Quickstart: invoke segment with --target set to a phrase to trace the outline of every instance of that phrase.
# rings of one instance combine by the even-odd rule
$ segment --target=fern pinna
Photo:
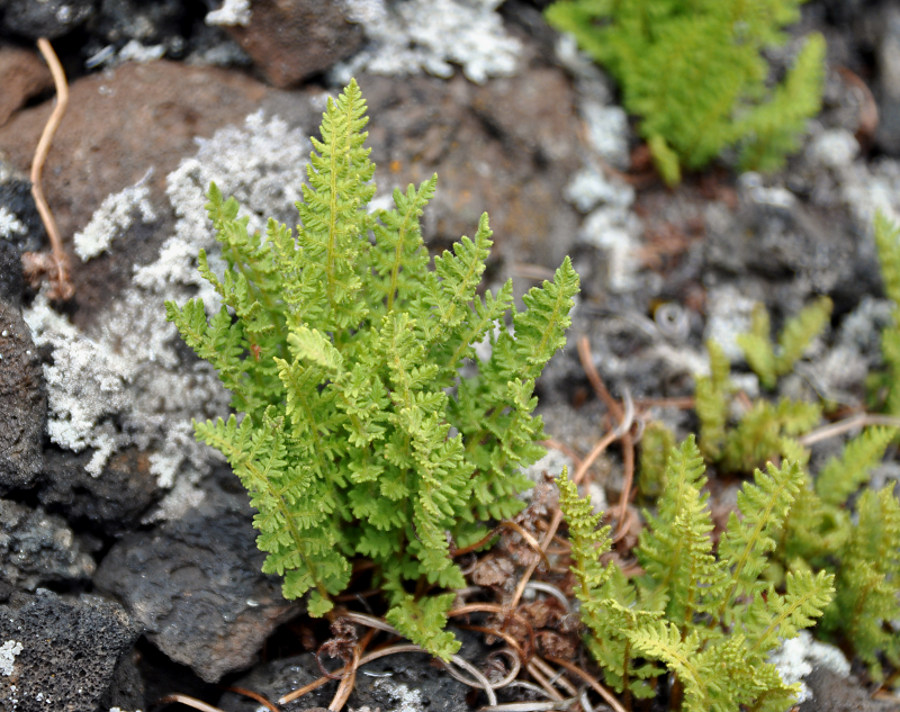
[[[212,272],[202,251],[199,267],[221,297],[222,305],[210,319],[200,299],[166,309],[188,344],[216,367],[242,417],[195,424],[197,437],[222,451],[251,495],[260,548],[268,552],[263,571],[284,575],[284,596],[294,599],[310,591],[309,613],[320,617],[333,607],[330,598],[348,586],[353,556],[374,560],[392,605],[387,617],[400,631],[435,654],[447,658],[459,645],[444,629],[452,593],[423,598],[407,593],[407,586],[451,588],[464,585],[463,575],[450,556],[451,541],[464,547],[485,535],[484,521],[514,515],[524,504],[514,495],[530,485],[519,469],[541,456],[542,420],[535,416],[534,381],[563,341],[579,279],[567,258],[550,281],[524,295],[525,311],[515,312],[511,282],[481,296],[478,289],[492,242],[486,214],[472,239],[465,237],[435,260],[432,270],[418,220],[435,190],[436,177],[393,194],[394,209],[369,212],[367,205],[375,193],[374,169],[365,146],[365,101],[353,80],[336,101],[329,101],[310,161],[296,233],[270,219],[265,236],[249,233],[235,201],[210,188],[208,209],[228,266],[221,278]],[[488,340],[492,353],[485,361],[475,355],[474,345]]]
[[[738,513],[732,514],[716,551],[711,536],[713,525],[707,502],[703,458],[692,436],[670,454],[666,468],[665,486],[656,515],[650,516],[635,551],[644,573],[628,581],[614,562],[601,566],[598,557],[610,549],[609,527],[597,529],[598,519],[588,502],[579,498],[574,483],[560,477],[561,506],[568,522],[581,616],[590,631],[588,646],[603,669],[607,682],[620,692],[642,698],[659,694],[654,679],[670,674],[670,708],[694,712],[736,712],[743,708],[781,712],[791,706],[798,688],[785,684],[767,657],[781,641],[814,624],[834,595],[833,574],[804,570],[788,574],[783,592],[777,590],[762,576],[786,518],[805,478],[801,467],[791,463],[756,471],[754,483],[746,483],[738,497]]]

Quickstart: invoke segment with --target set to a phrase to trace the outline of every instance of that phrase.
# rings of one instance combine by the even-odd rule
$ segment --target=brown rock
[[[246,27],[238,26],[229,27],[228,31],[248,54],[268,81],[276,87],[286,88],[298,85],[303,79],[327,69],[340,60],[353,54],[364,40],[362,29],[357,25],[347,22],[337,3],[332,0],[256,0],[253,4],[250,24]]]
[[[43,188],[64,237],[85,225],[92,214],[106,196],[138,181],[152,164],[155,168],[152,185],[161,192],[166,173],[174,169],[182,157],[194,150],[193,138],[212,134],[217,127],[239,121],[256,108],[268,89],[243,75],[214,68],[189,66],[162,61],[145,64],[126,64],[110,72],[88,76],[71,84],[68,109],[54,138],[43,174]],[[37,141],[53,106],[51,101],[18,112],[0,130],[0,152],[5,152],[12,164],[27,173]]]
[[[47,67],[35,52],[11,46],[0,46],[0,105],[0,126],[4,125],[13,113],[23,106],[27,100],[53,87],[52,77]]]

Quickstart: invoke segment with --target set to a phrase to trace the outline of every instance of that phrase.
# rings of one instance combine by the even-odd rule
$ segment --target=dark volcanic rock
[[[27,488],[33,484],[42,466],[42,438],[47,416],[47,398],[43,383],[43,375],[38,355],[29,330],[22,317],[19,307],[0,298],[0,385],[0,491],[7,492],[13,489]]]
[[[122,606],[95,596],[83,595],[76,599],[65,599],[49,591],[41,590],[37,595],[27,597],[21,605],[0,606],[0,691],[0,709],[19,712],[95,712],[100,701],[108,692],[120,660],[133,644],[139,631]]]
[[[0,499],[0,562],[6,582],[21,589],[32,591],[39,585],[50,582],[77,579],[88,580],[95,570],[95,562],[83,549],[64,520],[57,516],[48,514],[41,508],[33,509],[9,500]]]
[[[156,500],[159,495],[156,485],[156,478],[150,473],[148,455],[132,449],[119,452],[111,456],[100,476],[95,478],[84,469],[90,457],[89,453],[77,454],[52,448],[45,451],[45,481],[38,495],[43,505],[52,510],[62,510],[71,521],[84,520],[97,532],[117,535],[139,526],[141,518]]]
[[[166,523],[155,531],[130,534],[117,543],[102,562],[94,580],[98,588],[119,597],[147,631],[148,638],[173,660],[189,666],[205,681],[214,682],[226,673],[250,666],[264,641],[279,623],[299,612],[298,607],[282,599],[279,579],[259,573],[264,556],[256,547],[250,509],[245,496],[219,493],[198,508],[189,510],[183,519]]]
[[[38,2],[34,0],[6,0],[3,15],[3,23],[7,31],[34,40],[43,37],[49,39],[61,37],[83,24],[95,14],[95,0],[42,0]]]

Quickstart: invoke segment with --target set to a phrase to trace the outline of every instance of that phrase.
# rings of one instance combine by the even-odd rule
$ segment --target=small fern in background
[[[670,186],[680,182],[682,166],[699,169],[730,146],[739,148],[741,169],[772,170],[782,166],[785,156],[795,150],[807,120],[819,112],[824,82],[825,40],[818,34],[810,35],[784,79],[773,88],[768,85],[769,66],[761,53],[764,49],[783,45],[786,39],[781,29],[798,19],[801,0],[702,0],[688,3],[678,0],[634,0],[626,3],[607,0],[559,0],[546,10],[546,20],[558,30],[573,33],[582,48],[613,75],[621,87],[625,109],[641,118],[640,133],[647,141],[661,175]]]
[[[729,361],[717,343],[709,342],[710,374],[697,378],[695,406],[700,425],[700,452],[721,473],[745,475],[765,461],[792,461],[802,477],[790,511],[781,527],[766,576],[777,585],[785,584],[785,572],[824,571],[834,576],[835,598],[825,610],[820,628],[828,638],[845,643],[868,667],[875,680],[883,678],[882,662],[900,667],[900,644],[894,621],[900,619],[900,504],[891,484],[876,493],[868,490],[857,496],[898,435],[897,428],[870,426],[846,442],[841,452],[826,462],[814,476],[808,469],[811,453],[800,438],[823,422],[823,403],[761,397],[735,409],[735,388],[731,381]],[[737,338],[749,364],[767,390],[776,388],[778,378],[788,374],[811,342],[825,329],[831,309],[831,302],[823,296],[789,319],[773,344],[768,313],[762,305],[755,309],[750,332]],[[899,259],[898,234],[886,222],[876,228],[883,251],[891,248]],[[657,434],[650,442],[649,463],[658,470]],[[900,291],[900,271],[896,271],[894,285]],[[891,261],[887,259],[885,282],[889,281]],[[883,338],[890,339],[890,326]]]
[[[308,611],[318,617],[332,609],[331,597],[348,586],[353,556],[373,560],[391,605],[386,617],[402,634],[445,659],[459,646],[444,626],[454,594],[421,596],[426,589],[463,587],[465,577],[449,556],[451,541],[463,547],[484,537],[486,520],[510,517],[524,506],[516,495],[531,484],[519,470],[542,455],[543,423],[531,414],[536,405],[534,382],[546,362],[562,345],[579,279],[567,258],[550,281],[524,295],[525,311],[514,311],[511,280],[496,293],[477,294],[492,240],[486,214],[473,239],[463,238],[432,264],[422,239],[419,218],[435,190],[436,177],[394,195],[394,209],[369,212],[374,171],[365,143],[365,102],[354,80],[335,102],[330,100],[310,159],[296,233],[270,219],[266,235],[250,234],[234,200],[226,200],[212,185],[207,206],[228,266],[221,277],[211,271],[204,252],[199,257],[200,271],[215,287],[224,305],[209,319],[203,302],[195,298],[182,307],[167,302],[167,314],[196,353],[214,365],[242,417],[195,424],[196,437],[222,451],[250,494],[259,547],[268,553],[263,570],[284,576],[283,595],[292,599],[310,592]],[[477,357],[473,346],[487,338],[492,354],[485,361]]]
[[[588,645],[605,674],[607,683],[620,692],[640,698],[655,696],[659,688],[670,690],[670,709],[688,712],[737,712],[744,705],[752,709],[782,712],[794,702],[798,687],[786,685],[767,657],[785,639],[814,624],[833,597],[833,574],[803,570],[788,574],[783,591],[779,591],[763,576],[804,476],[798,464],[788,462],[756,471],[754,483],[746,483],[738,496],[738,512],[732,514],[716,550],[711,536],[713,525],[708,505],[702,456],[692,436],[679,447],[671,449],[665,473],[665,485],[655,514],[649,514],[635,553],[645,573],[628,581],[614,562],[601,566],[598,557],[610,549],[609,527],[598,528],[599,519],[587,501],[579,498],[574,484],[563,475],[559,480],[560,504],[568,522],[573,564],[582,619],[590,630]]]

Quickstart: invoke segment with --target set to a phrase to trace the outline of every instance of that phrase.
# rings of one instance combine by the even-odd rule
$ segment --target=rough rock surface
[[[6,29],[23,37],[34,40],[42,37],[50,39],[61,37],[82,25],[96,13],[96,2],[92,0],[42,0],[38,2],[31,0],[5,0],[0,6],[4,13],[3,18]]]
[[[32,509],[13,501],[0,499],[0,566],[5,584],[24,590],[32,591],[39,585],[60,581],[89,580],[96,567],[93,558],[88,554],[65,521],[60,517],[48,514],[41,508]]]
[[[47,397],[43,385],[41,362],[29,330],[22,317],[20,309],[5,299],[0,298],[0,492],[31,487],[39,473],[42,465],[42,438],[47,416]]]
[[[49,71],[36,52],[9,46],[0,46],[0,84],[3,88],[0,98],[0,127],[4,124],[14,112],[24,105],[28,99],[52,87],[52,79]]]
[[[353,54],[365,40],[360,26],[349,23],[345,18],[340,3],[335,0],[257,0],[252,4],[250,22],[245,26],[238,25],[228,26],[228,31],[253,60],[255,65],[272,85],[279,88],[288,88],[296,85],[306,78],[324,71],[336,62]]]
[[[75,599],[64,598],[46,590],[39,590],[37,594],[0,607],[0,660],[3,666],[0,676],[0,699],[5,710],[19,712],[95,712],[102,697],[108,693],[121,658],[131,647],[140,631],[122,607],[112,602],[84,594]]]
[[[172,660],[189,666],[205,681],[214,682],[227,673],[250,666],[265,639],[278,624],[298,613],[301,608],[282,599],[279,579],[259,573],[265,555],[257,549],[246,495],[220,492],[178,520],[166,523],[154,531],[129,534],[115,545],[101,563],[94,580],[98,588],[119,598],[143,626],[149,639]]]
[[[150,472],[147,455],[132,448],[113,455],[107,463],[99,477],[93,477],[84,468],[90,457],[88,453],[77,454],[57,449],[47,449],[44,454],[44,470],[46,477],[38,493],[39,499],[45,507],[64,512],[68,519],[89,524],[94,533],[118,535],[139,526],[142,518],[159,496],[154,477]]]

